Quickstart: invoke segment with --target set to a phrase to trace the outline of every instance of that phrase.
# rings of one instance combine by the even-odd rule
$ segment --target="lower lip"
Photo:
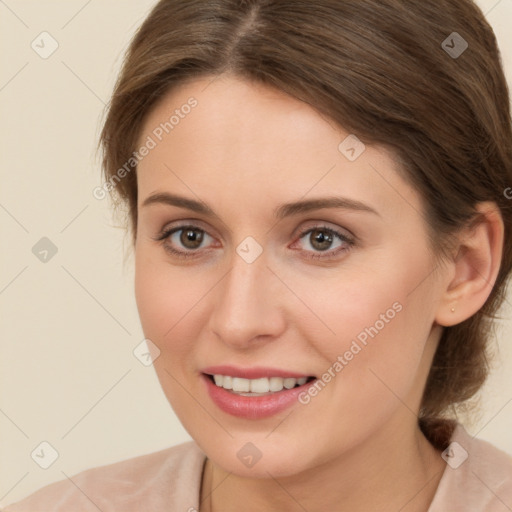
[[[203,374],[202,377],[206,385],[209,395],[215,404],[223,411],[234,416],[249,419],[258,419],[272,416],[284,410],[294,404],[298,402],[298,396],[316,381],[312,381],[300,386],[287,390],[287,389],[264,396],[248,397],[235,394],[214,384],[209,377]]]

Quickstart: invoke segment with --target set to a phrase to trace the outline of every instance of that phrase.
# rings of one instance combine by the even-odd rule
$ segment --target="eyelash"
[[[355,244],[355,240],[333,228],[320,224],[308,228],[302,231],[298,236],[298,241],[306,235],[316,230],[327,232],[329,234],[337,236],[346,246],[337,248],[333,251],[316,251],[312,254],[311,251],[304,251],[307,259],[316,260],[330,260],[335,258],[341,253],[349,251]],[[188,224],[185,224],[161,230],[163,231],[153,239],[158,242],[162,242],[166,251],[180,258],[189,258],[197,257],[197,251],[180,251],[173,248],[169,245],[166,245],[165,242],[172,234],[187,229],[197,230],[204,233],[208,233],[198,226]]]

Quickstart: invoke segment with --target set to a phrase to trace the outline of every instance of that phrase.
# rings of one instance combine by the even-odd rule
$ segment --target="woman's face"
[[[440,331],[435,321],[442,289],[442,270],[432,262],[419,196],[398,174],[391,154],[380,148],[362,146],[352,136],[302,102],[274,90],[226,76],[195,81],[167,94],[147,116],[139,141],[138,189],[138,223],[136,245],[136,297],[144,334],[161,352],[153,363],[166,396],[186,429],[212,460],[229,472],[258,477],[292,475],[349,454],[358,447],[398,440],[407,428],[414,429],[422,391]]]

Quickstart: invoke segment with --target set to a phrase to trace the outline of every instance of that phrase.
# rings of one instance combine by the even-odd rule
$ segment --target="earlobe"
[[[457,255],[450,263],[453,269],[440,302],[435,320],[438,324],[446,327],[458,324],[475,314],[485,303],[491,292],[497,277],[501,262],[503,246],[504,230],[503,220],[499,209],[494,202],[484,202],[477,205],[478,214],[471,225],[460,232]]]

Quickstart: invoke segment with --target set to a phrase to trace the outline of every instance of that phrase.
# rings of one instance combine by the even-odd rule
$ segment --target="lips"
[[[203,369],[202,378],[206,386],[208,394],[214,403],[223,411],[233,416],[249,419],[257,419],[272,416],[298,402],[298,396],[315,380],[314,376],[271,368],[255,367],[247,369],[238,368],[230,366],[216,366]]]

